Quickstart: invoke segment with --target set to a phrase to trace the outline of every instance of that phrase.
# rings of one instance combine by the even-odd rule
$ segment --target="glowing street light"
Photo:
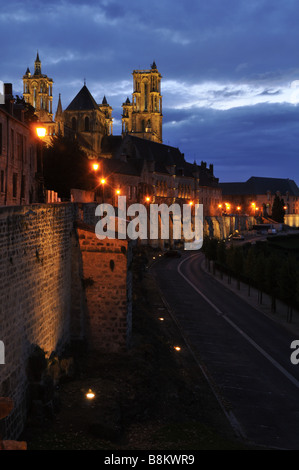
[[[97,171],[99,168],[99,164],[97,163],[93,163],[92,165],[92,169],[95,171]]]
[[[93,400],[95,398],[95,394],[90,388],[89,391],[85,394],[87,395],[85,395],[88,400]]]
[[[37,136],[40,138],[44,138],[46,135],[46,128],[44,127],[37,127],[36,130]]]
[[[105,178],[102,178],[100,181],[103,186],[106,182]]]
[[[116,192],[117,195],[120,195],[121,192],[120,189],[117,189]]]
[[[150,197],[148,195],[145,200],[147,201],[145,202],[150,202]]]
[[[37,170],[39,176],[38,193],[38,198],[40,202],[45,202],[45,196],[44,179],[43,172],[44,174],[43,163],[43,140],[46,135],[46,128],[42,126],[38,126],[35,128],[37,136],[39,139],[39,155],[37,159]]]

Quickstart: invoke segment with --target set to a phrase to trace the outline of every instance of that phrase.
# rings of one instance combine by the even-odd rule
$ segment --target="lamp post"
[[[44,186],[43,165],[43,139],[46,135],[46,128],[42,126],[38,126],[37,128],[36,126],[36,132],[38,139],[39,137],[40,149],[40,157],[38,161],[37,170],[38,192],[39,198],[39,202],[45,202]]]
[[[100,182],[102,186],[102,192],[103,202],[105,202],[104,199],[105,198],[105,194],[104,190],[105,188],[106,180],[105,178],[101,178]]]
[[[98,171],[100,166],[98,162],[92,162],[91,165],[92,172],[93,172],[95,176],[95,180],[97,180],[98,175]],[[97,188],[98,187],[95,187],[94,192],[94,200],[96,201],[99,192]],[[94,184],[94,181],[93,182]]]

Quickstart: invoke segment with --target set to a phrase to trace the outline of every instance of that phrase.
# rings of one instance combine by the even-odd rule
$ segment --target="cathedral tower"
[[[39,119],[41,122],[48,121],[52,121],[53,117],[52,106],[52,98],[53,100],[52,92],[53,80],[46,75],[42,74],[41,69],[41,62],[37,51],[37,54],[34,66],[34,73],[32,76],[28,67],[23,79],[23,85],[24,89],[23,94],[25,101],[33,106]]]
[[[122,106],[123,110],[122,119],[122,134],[131,133],[139,137],[157,142],[162,143],[162,114],[161,75],[158,71],[155,61],[149,70],[133,70],[133,85],[132,104],[128,98]]]

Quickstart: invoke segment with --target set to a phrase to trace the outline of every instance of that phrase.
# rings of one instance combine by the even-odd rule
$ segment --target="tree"
[[[205,235],[203,242],[202,250],[205,254],[206,259],[208,263],[208,268],[210,272],[210,261],[215,261],[217,257],[217,250],[218,240],[215,238],[210,238],[206,236]]]
[[[250,291],[251,285],[254,275],[254,269],[256,258],[255,254],[255,250],[251,245],[249,249],[247,252],[244,262],[244,273],[247,279],[248,285],[248,296],[250,296]]]
[[[267,291],[271,297],[271,310],[274,314],[276,311],[276,298],[278,291],[278,284],[277,279],[278,273],[279,259],[278,259],[273,255],[272,255],[266,260],[265,273],[266,283],[266,287]]]
[[[279,281],[280,297],[287,305],[287,321],[290,322],[292,321],[293,308],[295,304],[296,298],[296,292],[298,280],[298,275],[296,262],[293,258],[289,257],[283,261],[279,273]]]
[[[285,210],[284,209],[284,203],[283,199],[280,199],[278,195],[275,195],[272,208],[272,217],[275,221],[279,223],[283,223],[284,221]]]
[[[263,292],[265,280],[265,257],[263,253],[261,252],[257,252],[256,255],[257,256],[254,268],[253,277],[254,275],[254,280],[256,287],[258,291],[258,301],[261,305],[262,304]]]
[[[226,248],[225,241],[223,240],[219,240],[217,246],[216,254],[217,260],[218,265],[220,269],[220,274],[222,280],[223,277],[223,267],[225,266],[226,262]]]
[[[56,136],[52,138],[51,146],[44,148],[44,173],[45,185],[47,189],[52,190],[58,193],[61,198],[69,198],[71,189],[93,190],[96,186],[95,177],[90,168],[90,161],[75,139],[63,136]]]

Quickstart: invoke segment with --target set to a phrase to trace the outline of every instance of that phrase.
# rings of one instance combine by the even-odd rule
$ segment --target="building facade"
[[[251,177],[246,182],[224,183],[220,183],[220,187],[222,191],[223,202],[222,209],[229,213],[234,213],[238,212],[243,214],[265,216],[272,216],[272,208],[275,196],[277,195],[284,201],[285,214],[299,214],[299,189],[297,185],[293,180],[278,178],[256,177]]]
[[[102,143],[102,152],[105,156],[98,159],[99,164],[97,193],[100,200],[104,197],[107,202],[116,202],[118,195],[126,196],[128,203],[153,203],[170,205],[174,203],[185,204],[203,204],[204,215],[217,215],[219,205],[221,201],[221,191],[219,187],[218,180],[214,175],[213,165],[208,166],[204,161],[199,165],[187,162],[184,156],[177,148],[144,139],[127,133],[124,137],[110,136],[104,139]]]
[[[122,106],[123,110],[122,119],[122,134],[132,134],[139,137],[157,142],[162,144],[162,108],[161,81],[162,77],[157,68],[155,61],[149,70],[133,70],[133,84],[132,103],[128,97],[126,101]]]
[[[85,84],[84,85],[62,114],[62,120],[64,129],[64,133],[67,129],[80,136],[82,145],[87,152],[92,156],[100,155],[101,147],[101,141],[104,136],[112,134],[113,127],[112,124],[112,109],[107,102],[106,98],[104,96],[102,103],[98,105]]]
[[[41,62],[39,56],[38,52],[36,58],[34,65],[34,72],[32,75],[28,66],[24,76],[23,77],[23,95],[25,102],[31,105],[34,109],[39,121],[47,130],[47,136],[55,135],[56,126],[53,120],[53,112],[52,108],[53,96],[53,79],[42,73]]]
[[[11,84],[5,84],[5,104],[0,106],[0,205],[22,205],[37,202],[38,198],[38,172],[43,170],[38,162],[38,144],[33,127],[25,121],[25,110],[22,104],[17,104],[13,94]]]

